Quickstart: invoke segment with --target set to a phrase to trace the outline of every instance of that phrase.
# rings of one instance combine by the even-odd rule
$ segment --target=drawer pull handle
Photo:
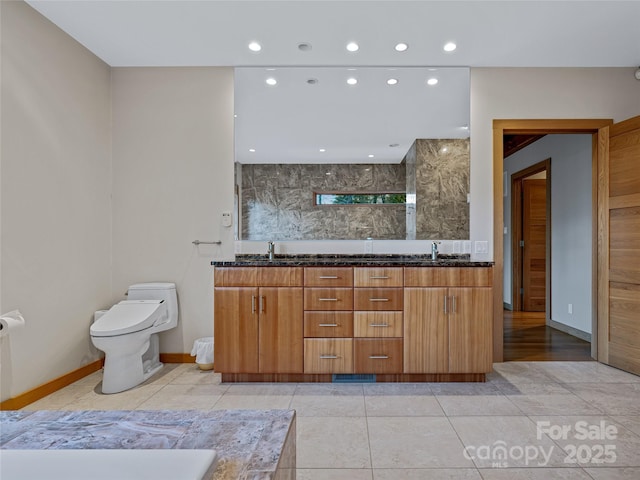
[[[323,323],[319,324],[319,327],[336,327],[340,326],[336,323]]]
[[[389,279],[389,277],[387,276],[372,276],[369,278],[374,279]]]
[[[340,277],[336,276],[332,276],[326,275],[324,276],[319,276],[319,279],[337,279]]]
[[[317,300],[321,301],[325,301],[336,302],[339,300],[336,298],[320,298]]]
[[[372,302],[387,302],[390,300],[387,298],[370,298],[369,300]]]
[[[372,359],[387,359],[390,357],[387,355],[370,355],[369,358]]]
[[[371,324],[368,326],[373,327],[389,327],[389,324],[384,323],[382,324]]]
[[[337,359],[340,358],[336,355],[320,355],[320,359]]]

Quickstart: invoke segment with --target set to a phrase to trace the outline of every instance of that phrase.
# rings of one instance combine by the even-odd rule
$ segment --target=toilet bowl
[[[103,373],[102,392],[106,394],[122,392],[138,385],[160,370],[163,365],[159,360],[159,340],[158,333],[177,327],[178,311],[175,283],[144,283],[130,286],[128,290],[128,300],[122,301],[115,305],[105,313],[100,315],[96,314],[96,319],[89,330],[93,345],[105,353],[105,361]]]

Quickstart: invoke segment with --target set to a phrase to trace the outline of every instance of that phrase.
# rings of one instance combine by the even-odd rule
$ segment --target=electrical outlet
[[[462,250],[460,241],[454,241],[453,244],[453,253],[456,254],[460,254]]]
[[[373,240],[371,239],[366,239],[364,242],[364,253],[367,254],[373,253]]]
[[[242,251],[241,245],[241,241],[235,241],[234,246],[234,253],[236,254],[240,254]]]
[[[573,306],[570,302],[568,305],[568,314],[572,314],[573,312]]]
[[[463,253],[466,254],[470,254],[471,252],[471,241],[464,241],[463,244]]]
[[[475,253],[484,254],[484,253],[488,253],[488,241],[476,241],[475,244]]]

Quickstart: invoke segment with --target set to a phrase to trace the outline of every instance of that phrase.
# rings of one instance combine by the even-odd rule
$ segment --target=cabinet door
[[[214,289],[214,365],[217,372],[232,373],[253,373],[257,371],[258,365],[258,325],[257,302],[258,289],[247,287],[219,287]]]
[[[404,307],[404,373],[445,373],[449,372],[448,357],[449,351],[448,336],[448,319],[445,310],[445,298],[447,294],[447,288],[405,288]]]
[[[449,288],[450,303],[449,312],[449,373],[476,373],[491,372],[492,365],[492,288]]]
[[[259,343],[258,347],[259,357],[259,373],[303,373],[303,292],[301,287],[261,287],[259,291],[258,309],[260,310],[259,323]]]

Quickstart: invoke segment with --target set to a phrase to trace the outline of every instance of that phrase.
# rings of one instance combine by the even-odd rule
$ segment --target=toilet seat
[[[122,301],[115,305],[104,315],[93,324],[90,329],[90,335],[94,337],[112,337],[141,331],[168,320],[167,310],[163,300],[129,300]]]

